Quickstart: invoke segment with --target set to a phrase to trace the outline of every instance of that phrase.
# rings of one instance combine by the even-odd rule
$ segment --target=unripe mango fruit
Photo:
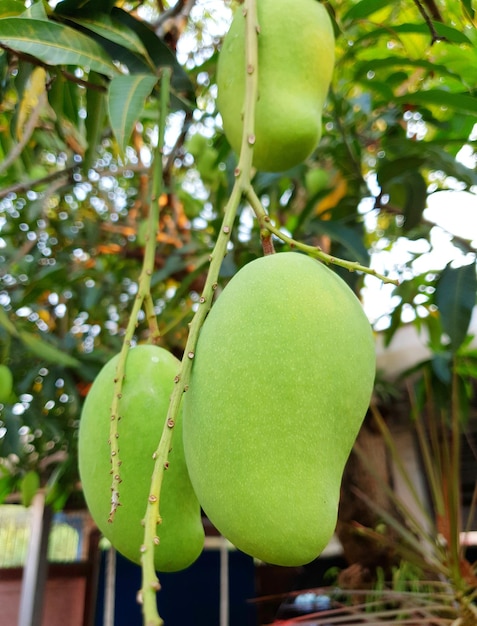
[[[316,0],[257,0],[257,12],[260,31],[258,37],[258,96],[255,108],[255,137],[253,163],[257,169],[267,171],[281,171],[286,170],[304,161],[315,149],[321,137],[322,112],[332,76],[334,61],[334,35],[332,25],[326,9]],[[234,151],[239,154],[242,140],[246,74],[245,47],[245,20],[243,7],[238,7],[219,54],[217,73],[217,107],[222,117],[224,132]]]
[[[199,501],[213,525],[239,549],[268,563],[289,566],[303,565],[317,557],[329,541],[335,529],[343,469],[368,407],[375,375],[375,354],[372,330],[356,296],[338,275],[319,262],[299,253],[283,252],[257,259],[243,267],[230,281],[213,306],[201,330],[195,353],[189,388],[184,397],[184,444],[189,474]]]
[[[133,562],[140,563],[140,548],[143,543],[144,529],[141,523],[145,515],[154,463],[152,456],[160,439],[179,363],[173,355],[161,347],[149,345],[140,345],[130,350],[127,356],[125,374],[119,408],[118,434],[121,481],[119,488],[119,505],[112,523],[108,523],[111,501],[111,488],[112,482],[109,445],[112,401],[118,354],[105,364],[95,380],[86,398],[81,415],[79,434],[79,470],[84,494],[90,513],[101,531],[118,551]],[[155,566],[158,571],[176,571],[186,568],[196,560],[203,548],[204,538],[200,507],[191,485],[185,463],[182,439],[182,415],[178,416],[174,430],[168,468],[164,475],[160,499],[160,511],[163,521],[156,529],[161,543],[155,548]]]

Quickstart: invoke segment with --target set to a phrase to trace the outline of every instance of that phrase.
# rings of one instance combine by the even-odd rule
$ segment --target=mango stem
[[[161,588],[154,567],[154,550],[158,542],[157,527],[161,520],[160,509],[160,498],[162,482],[172,438],[173,429],[177,418],[183,393],[187,391],[197,343],[202,325],[212,304],[223,259],[226,255],[238,207],[246,189],[250,186],[253,154],[255,114],[255,104],[258,92],[258,34],[259,30],[256,9],[256,0],[245,0],[244,7],[246,22],[246,84],[243,135],[238,165],[235,171],[235,180],[231,194],[225,206],[222,224],[212,254],[205,284],[199,300],[199,305],[191,322],[184,352],[171,397],[160,441],[153,455],[154,465],[144,521],[145,529],[142,550],[142,587],[139,593],[139,598],[143,605],[144,626],[162,626],[163,622],[158,613],[156,602],[156,592]]]

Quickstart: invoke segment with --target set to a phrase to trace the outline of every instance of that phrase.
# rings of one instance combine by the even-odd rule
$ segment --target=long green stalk
[[[143,606],[144,625],[149,626],[160,626],[164,623],[157,610],[156,593],[161,587],[154,568],[154,548],[159,543],[158,528],[161,520],[160,509],[160,496],[163,477],[172,440],[173,432],[183,393],[187,391],[197,342],[200,330],[212,303],[221,265],[226,253],[238,207],[245,190],[250,185],[254,138],[254,114],[258,83],[258,24],[255,0],[245,0],[244,7],[246,22],[246,89],[244,108],[244,123],[241,150],[238,165],[235,172],[236,179],[229,199],[226,205],[221,229],[211,256],[209,268],[204,288],[199,300],[199,306],[192,320],[180,368],[175,380],[175,384],[159,445],[153,455],[155,460],[145,517],[144,543],[142,547],[142,585],[140,596]]]
[[[117,509],[120,504],[121,464],[119,447],[120,443],[119,422],[121,418],[120,411],[120,404],[127,357],[136,328],[139,313],[144,303],[149,325],[151,329],[151,340],[156,340],[159,334],[156,317],[152,313],[152,305],[150,292],[151,280],[154,268],[156,241],[155,234],[158,230],[159,218],[159,197],[162,186],[162,147],[164,139],[169,97],[171,71],[166,67],[162,73],[158,148],[155,157],[155,168],[149,202],[148,226],[142,267],[138,283],[138,290],[129,319],[119,357],[115,374],[113,395],[110,413],[111,417],[109,443],[110,447],[112,483],[111,488],[111,506],[108,521],[112,524]]]

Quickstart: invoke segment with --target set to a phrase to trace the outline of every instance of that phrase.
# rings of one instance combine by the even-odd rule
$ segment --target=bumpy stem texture
[[[119,445],[119,434],[120,406],[127,356],[136,327],[139,313],[144,303],[152,341],[157,341],[159,333],[150,292],[151,279],[154,268],[154,261],[156,242],[155,234],[158,228],[159,218],[159,197],[162,186],[162,147],[164,139],[169,94],[170,70],[166,68],[163,73],[161,84],[161,106],[158,148],[155,160],[155,168],[153,176],[152,191],[149,203],[148,230],[142,268],[139,280],[138,290],[129,319],[119,357],[115,375],[113,396],[110,413],[111,417],[109,442],[110,447],[112,483],[111,488],[111,506],[108,521],[112,523],[117,509],[120,504],[121,463]]]
[[[146,626],[160,626],[164,623],[157,612],[156,593],[161,587],[154,568],[154,549],[159,543],[157,527],[161,524],[160,505],[160,496],[164,472],[167,466],[168,453],[171,447],[173,430],[178,413],[183,393],[187,391],[197,342],[202,325],[212,304],[221,265],[226,253],[238,207],[246,189],[250,186],[253,153],[255,114],[255,103],[257,98],[258,72],[258,25],[255,0],[245,0],[244,7],[246,22],[246,91],[244,107],[244,123],[241,150],[238,165],[235,172],[236,179],[229,199],[224,210],[224,217],[216,243],[210,258],[210,264],[204,288],[199,300],[199,306],[192,320],[180,368],[175,380],[175,385],[171,398],[160,442],[153,456],[155,460],[144,522],[145,526],[144,541],[142,548],[142,587],[138,598],[143,604],[144,622]]]
[[[357,271],[371,275],[379,279],[384,282],[397,285],[398,281],[390,278],[379,273],[373,269],[362,265],[355,261],[349,261],[327,254],[319,247],[307,245],[296,240],[284,233],[272,223],[270,218],[251,185],[244,190],[244,194],[254,211],[262,231],[267,231],[291,247],[302,251],[328,264],[334,264],[347,269],[352,272]],[[262,233],[262,240],[265,238]]]

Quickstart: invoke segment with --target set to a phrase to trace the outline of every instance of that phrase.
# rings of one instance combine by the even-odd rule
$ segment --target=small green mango
[[[119,440],[119,457],[122,462],[118,507],[112,523],[108,523],[111,500],[110,447],[108,443],[111,420],[111,407],[118,356],[113,357],[101,370],[87,395],[81,416],[79,434],[79,470],[84,494],[90,513],[101,531],[118,551],[133,562],[140,563],[140,547],[143,543],[144,531],[142,524],[145,514],[154,462],[152,456],[160,439],[179,363],[174,356],[162,348],[150,345],[141,345],[131,349],[128,353],[120,403]],[[155,566],[158,571],[176,571],[186,568],[197,559],[203,548],[204,538],[200,507],[191,485],[185,463],[182,439],[182,419],[181,414],[175,424],[168,468],[164,475],[160,499],[160,512],[164,522],[156,529],[161,542],[155,549]]]
[[[289,566],[303,565],[317,557],[329,541],[335,529],[341,482],[344,467],[368,407],[375,375],[375,354],[372,330],[357,297],[338,275],[319,262],[299,253],[283,252],[257,259],[243,267],[227,285],[212,308],[201,330],[194,358],[189,388],[184,397],[184,445],[190,478],[200,503],[213,525],[239,549],[268,563]]]
[[[331,80],[334,64],[334,34],[330,18],[325,8],[315,0],[257,0],[257,11],[260,30],[258,38],[258,98],[255,109],[255,137],[253,163],[257,169],[267,171],[284,171],[304,161],[314,151],[321,137],[322,111]],[[242,138],[246,75],[245,52],[245,20],[243,7],[238,7],[219,54],[217,74],[217,107],[222,117],[224,132],[234,151],[239,155]]]
[[[330,177],[329,173],[325,170],[320,168],[315,168],[307,171],[305,175],[305,184],[306,190],[309,196],[314,196],[328,188],[330,185]]]

